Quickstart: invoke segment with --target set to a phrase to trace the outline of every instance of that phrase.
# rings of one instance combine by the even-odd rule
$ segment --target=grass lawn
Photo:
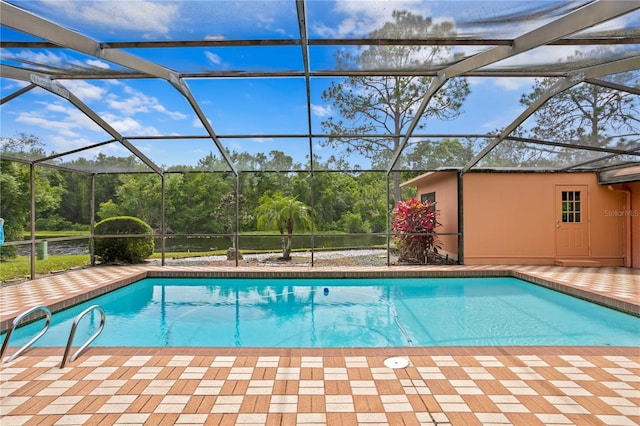
[[[65,271],[76,267],[85,266],[90,264],[90,257],[87,253],[80,255],[68,255],[50,256],[44,260],[37,260],[35,266],[37,275],[46,274],[56,271]],[[15,259],[7,260],[0,262],[0,281],[4,282],[10,280],[21,278],[30,278],[30,258],[27,256],[17,256]]]
[[[44,275],[52,272],[63,271],[78,267],[86,266],[90,265],[90,258],[89,254],[83,254],[79,255],[48,255],[48,259],[36,260],[35,266],[37,275]],[[30,258],[27,256],[18,256],[14,259],[8,260],[0,262],[0,281],[4,282],[16,279],[30,278]],[[227,252],[222,250],[217,251],[197,252],[166,252],[165,257],[171,259],[217,255],[223,255]],[[149,258],[154,259],[161,259],[161,253],[155,253]]]

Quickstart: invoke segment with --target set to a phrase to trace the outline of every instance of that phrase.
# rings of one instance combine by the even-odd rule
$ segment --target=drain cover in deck
[[[392,358],[388,358],[384,361],[384,365],[388,367],[389,368],[395,369],[399,369],[406,368],[409,364],[409,360],[406,359],[401,357],[390,357]]]

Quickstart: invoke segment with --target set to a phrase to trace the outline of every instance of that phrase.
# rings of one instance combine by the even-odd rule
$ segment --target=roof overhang
[[[613,169],[605,170],[598,172],[598,182],[603,185],[619,183],[635,182],[640,181],[640,165],[631,165],[627,166]]]

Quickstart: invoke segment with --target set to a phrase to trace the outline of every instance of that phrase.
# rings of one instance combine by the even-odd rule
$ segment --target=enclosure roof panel
[[[559,170],[570,168],[597,170],[637,161],[640,143],[638,126],[640,79],[640,3],[625,1],[545,1],[265,0],[217,1],[157,0],[0,0],[0,118],[1,158],[81,169],[98,165],[75,160],[114,157],[113,173],[140,166],[119,159],[130,154],[151,171],[206,170],[210,154],[219,160],[213,171],[247,171],[251,166],[244,156],[290,155],[285,163],[297,170],[395,170],[461,167],[466,171],[517,151],[510,159],[512,167],[542,166]],[[611,117],[598,130],[598,142],[587,141],[580,123],[572,131],[544,133],[544,103],[532,100],[541,94],[559,102],[564,91],[586,91],[586,86],[623,107],[628,120]],[[343,102],[349,92],[359,99],[380,100],[395,90],[406,96],[416,87],[410,105],[385,106],[387,116],[381,116],[378,103],[366,114],[350,112]],[[39,143],[29,151],[18,145],[22,137]],[[447,157],[446,152],[453,147],[466,155]],[[99,172],[109,172],[108,161],[102,161]],[[412,119],[392,121],[396,112]],[[439,155],[438,161],[428,161],[427,155]]]

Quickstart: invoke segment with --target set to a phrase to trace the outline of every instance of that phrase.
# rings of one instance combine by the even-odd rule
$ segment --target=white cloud
[[[132,96],[125,99],[121,99],[112,94],[108,96],[106,101],[109,108],[120,112],[124,114],[131,115],[142,112],[149,112],[149,108],[144,102],[142,97]]]
[[[124,85],[123,92],[128,97],[120,96],[114,93],[110,93],[105,100],[108,107],[117,111],[121,114],[130,115],[141,113],[157,112],[168,116],[176,120],[185,119],[185,115],[176,111],[168,111],[154,96],[148,96],[141,92],[136,90],[130,86]]]
[[[192,121],[192,127],[199,129],[204,129],[204,126],[202,122],[198,117],[194,117]],[[211,124],[211,120],[208,120],[207,118],[208,123]]]
[[[41,133],[49,149],[56,152],[65,152],[86,146],[108,138],[108,134],[83,113],[70,104],[59,102],[35,102],[33,107],[26,111],[21,111],[16,115],[15,122],[28,127],[35,134]],[[97,140],[88,139],[89,132],[95,132]]]
[[[349,36],[366,36],[374,29],[379,28],[386,22],[390,21],[393,11],[398,10],[406,10],[424,16],[431,16],[431,11],[427,4],[413,0],[375,1],[347,0],[335,1],[335,7],[328,15],[332,17],[343,17],[334,24],[316,23],[312,24],[310,29],[313,34],[323,37],[328,37],[337,38]]]
[[[2,57],[20,62],[25,62],[33,64],[40,64],[35,68],[46,68],[50,66],[61,68],[77,67],[80,68],[87,68],[87,65],[91,67],[103,69],[110,69],[109,63],[99,59],[88,59],[84,62],[78,59],[71,57],[60,51],[38,51],[24,50],[16,52],[11,52],[6,49],[2,49]]]
[[[480,128],[489,132],[495,131],[498,129],[503,129],[514,121],[526,108],[524,105],[515,105],[515,104],[509,107],[500,108],[500,109],[492,112],[491,115],[487,115],[487,121],[481,122]]]
[[[542,46],[505,59],[492,64],[487,68],[516,68],[524,66],[530,66],[544,64],[550,64],[566,62],[568,57],[575,55],[576,51],[580,50],[584,53],[588,52],[588,48],[577,46]]]
[[[180,112],[176,111],[170,111],[165,108],[162,104],[157,104],[151,109],[153,109],[157,112],[164,114],[175,120],[182,120],[187,118],[188,117],[184,114]]]
[[[24,50],[16,52],[9,52],[5,49],[2,53],[3,58],[20,62],[28,62],[30,67],[46,69],[50,66],[61,68],[75,67],[84,68],[86,64],[77,59],[72,58],[65,54],[60,52],[46,51],[36,51]]]
[[[110,67],[109,63],[106,62],[101,60],[95,59],[90,59],[86,61],[87,64],[93,67],[103,69],[109,69]]]
[[[128,1],[124,0],[116,1],[99,1],[83,2],[55,0],[45,0],[44,3],[64,14],[70,19],[92,25],[119,31],[133,31],[147,38],[155,36],[168,34],[173,24],[179,22],[180,6],[178,2],[155,2],[144,0]]]
[[[117,131],[121,134],[126,135],[143,135],[156,136],[161,134],[154,126],[145,126],[131,117],[120,117],[110,114],[103,114],[103,118]]]
[[[630,28],[637,27],[640,16],[638,13],[630,13],[620,17],[607,21],[592,27],[586,29],[576,34],[576,36],[587,36],[591,34],[596,33],[610,31],[618,31],[622,28]]]
[[[517,91],[523,91],[530,90],[535,82],[535,78],[531,77],[495,77],[491,78],[483,77],[467,77],[467,80],[473,91],[475,87],[485,86],[486,87],[491,85],[510,92]]]
[[[18,80],[14,80],[6,78],[5,78],[1,80],[1,90],[7,94],[8,94],[8,92],[19,90],[26,86],[30,84],[29,82]]]
[[[222,60],[220,56],[214,53],[207,51],[205,53],[207,60],[213,64],[218,65],[222,63]]]
[[[32,108],[28,111],[23,111],[18,114],[16,122],[30,125],[40,127],[50,132],[53,131],[69,134],[69,132],[75,134],[76,130],[80,130],[101,131],[98,125],[96,124],[83,113],[70,104],[65,104],[58,102],[47,103],[43,102],[39,102],[35,104],[43,107],[39,109]]]
[[[14,54],[9,56],[22,60],[39,64],[48,65],[52,65],[61,66],[64,60],[63,57],[65,56],[49,51],[38,51],[22,50],[24,51],[19,51]]]
[[[311,111],[315,116],[320,117],[325,117],[329,116],[332,112],[331,108],[330,106],[326,106],[318,105],[311,104]]]
[[[524,89],[528,89],[530,90],[535,83],[535,78],[527,77],[528,78],[502,77],[500,78],[493,79],[495,85],[499,87],[508,91],[519,91]]]
[[[22,123],[30,126],[34,126],[43,128],[47,128],[51,131],[68,131],[69,127],[68,124],[63,122],[54,120],[50,120],[39,115],[27,112],[23,112],[18,115],[16,122]]]
[[[66,80],[61,82],[67,89],[79,98],[84,102],[87,102],[102,99],[106,91],[105,89],[94,84],[89,83],[85,81],[79,80]]]

